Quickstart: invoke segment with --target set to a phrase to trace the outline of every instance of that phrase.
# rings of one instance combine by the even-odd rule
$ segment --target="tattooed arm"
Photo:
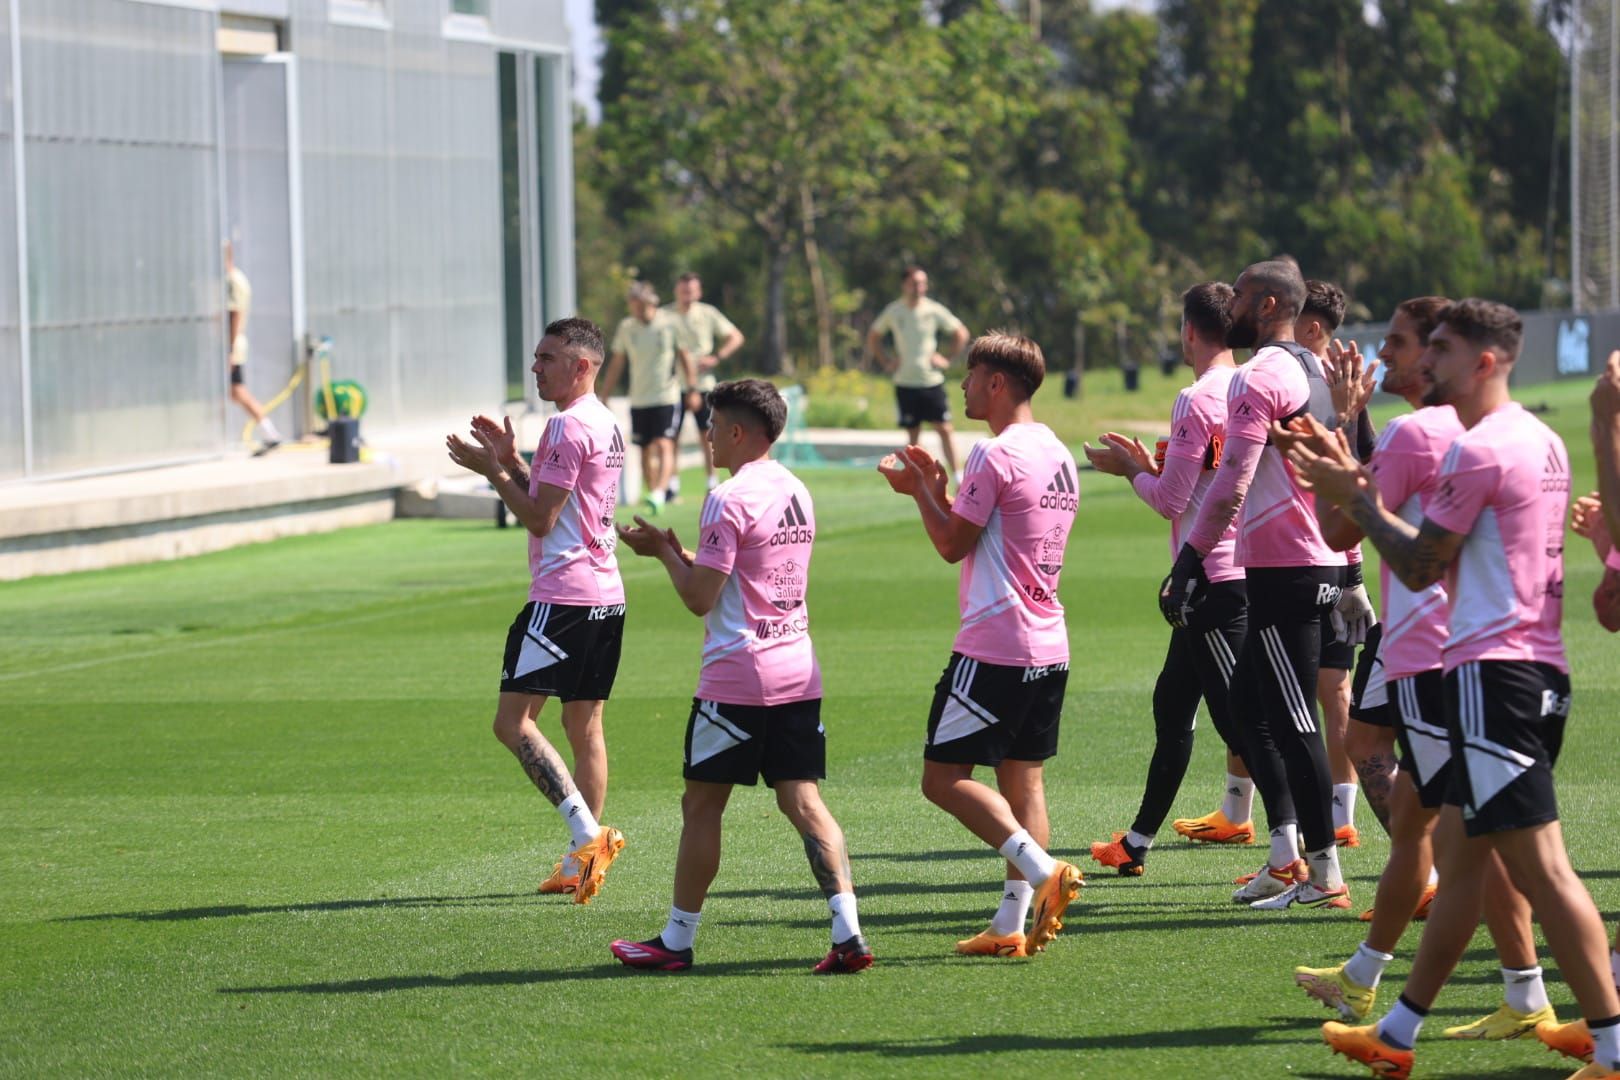
[[[1427,518],[1415,529],[1385,508],[1374,491],[1363,493],[1343,508],[1347,516],[1360,527],[1380,553],[1393,574],[1408,590],[1419,591],[1439,582],[1457,556],[1466,537],[1443,528]]]

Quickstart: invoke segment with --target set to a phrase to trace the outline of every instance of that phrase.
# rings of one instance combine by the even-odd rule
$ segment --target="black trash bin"
[[[1127,392],[1137,392],[1140,387],[1140,366],[1132,365],[1122,368],[1124,379],[1124,387]]]
[[[356,463],[360,461],[359,418],[340,417],[331,420],[328,425],[329,449],[329,461],[333,464]]]

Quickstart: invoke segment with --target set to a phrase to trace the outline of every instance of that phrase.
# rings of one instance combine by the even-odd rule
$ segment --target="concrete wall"
[[[1595,377],[1611,351],[1620,348],[1620,310],[1596,313],[1536,312],[1523,314],[1525,328],[1524,345],[1513,375],[1515,385],[1528,385],[1563,378]],[[1338,337],[1357,342],[1364,355],[1375,356],[1382,343],[1386,324],[1348,324],[1340,330]]]

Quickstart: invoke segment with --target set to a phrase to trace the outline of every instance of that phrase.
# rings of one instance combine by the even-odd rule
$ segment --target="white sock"
[[[1150,834],[1142,834],[1134,830],[1129,830],[1124,838],[1125,842],[1136,848],[1147,850],[1152,847],[1155,836]]]
[[[1594,1062],[1610,1070],[1620,1070],[1620,1024],[1611,1023],[1600,1027],[1593,1027],[1589,1021],[1588,1025],[1594,1040]]]
[[[1357,784],[1334,784],[1332,800],[1334,827],[1338,829],[1347,826],[1353,826],[1357,790]]]
[[[277,442],[282,441],[282,436],[273,421],[267,416],[259,422],[259,427],[264,436],[266,441]]]
[[[1428,886],[1437,886],[1439,882],[1437,868],[1431,865],[1431,870],[1429,871],[1428,882]],[[1620,986],[1620,968],[1617,968],[1616,983]]]
[[[680,479],[678,475],[672,475],[667,487],[667,492],[672,495],[678,494],[680,490]]]
[[[1617,990],[1620,990],[1620,950],[1611,949],[1610,957],[1612,978],[1616,986]]]
[[[665,947],[673,951],[681,951],[692,947],[701,917],[701,912],[686,912],[672,905],[668,922],[660,937]]]
[[[1057,862],[1037,844],[1027,830],[1020,829],[1009,837],[998,851],[1019,870],[1030,883],[1037,885],[1045,881],[1052,873]]]
[[[1426,1013],[1419,1013],[1409,1004],[1403,995],[1397,1001],[1393,1008],[1376,1026],[1376,1033],[1380,1039],[1400,1049],[1411,1049],[1415,1044],[1426,1017]]]
[[[1307,853],[1307,861],[1310,872],[1311,883],[1325,890],[1337,889],[1344,884],[1338,857],[1338,849],[1336,844],[1331,844],[1323,850]]]
[[[1540,965],[1524,969],[1501,968],[1507,1004],[1513,1009],[1522,1014],[1532,1013],[1547,1006],[1549,1002],[1543,980],[1543,972]]]
[[[562,861],[561,873],[564,877],[577,876],[580,872],[580,867],[578,862],[570,852]]]
[[[828,899],[828,906],[832,917],[831,930],[832,945],[838,945],[848,941],[861,932],[857,911],[856,895],[852,892],[837,893]]]
[[[665,493],[662,491],[653,491],[648,493],[648,499],[658,506],[662,506],[665,501]]]
[[[575,849],[595,838],[601,828],[589,809],[582,794],[577,791],[557,805],[557,809],[567,824],[572,834],[573,844]]]
[[[1003,898],[990,924],[990,931],[1000,937],[1023,932],[1034,891],[1029,882],[1017,879],[1007,879],[1005,883]]]
[[[1388,963],[1392,961],[1393,956],[1371,948],[1367,943],[1363,942],[1344,966],[1344,975],[1358,985],[1370,988],[1377,988]]]
[[[1222,812],[1231,824],[1240,824],[1251,821],[1254,786],[1252,779],[1227,773]]]
[[[1297,824],[1289,823],[1272,829],[1270,839],[1270,850],[1269,865],[1276,869],[1290,866],[1299,858],[1298,835]]]

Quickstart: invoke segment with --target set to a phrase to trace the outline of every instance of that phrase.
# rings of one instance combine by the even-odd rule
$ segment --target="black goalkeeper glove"
[[[1208,583],[1202,564],[1202,556],[1189,544],[1183,544],[1170,574],[1161,586],[1159,601],[1161,612],[1171,626],[1186,629],[1205,597]]]

